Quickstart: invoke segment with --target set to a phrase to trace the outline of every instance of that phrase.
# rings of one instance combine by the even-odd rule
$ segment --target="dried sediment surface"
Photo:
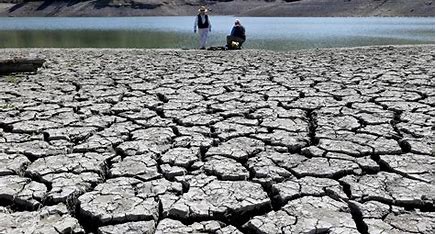
[[[22,230],[46,233],[292,233],[434,233],[434,172],[434,105],[435,87],[434,46],[404,46],[274,52],[250,50],[235,51],[75,49],[1,49],[1,57],[33,56],[47,59],[46,65],[35,74],[0,76],[0,233],[13,233]]]

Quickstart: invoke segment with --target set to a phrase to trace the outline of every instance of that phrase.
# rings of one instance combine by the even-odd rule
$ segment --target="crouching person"
[[[239,20],[237,19],[236,19],[230,35],[228,36],[227,37],[227,48],[230,49],[240,49],[245,41],[246,40],[245,29],[241,24]]]

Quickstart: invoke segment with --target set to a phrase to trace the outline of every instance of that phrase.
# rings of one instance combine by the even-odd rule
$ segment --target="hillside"
[[[78,0],[60,1],[35,1],[13,0],[0,0],[0,16],[155,16],[160,15],[164,16],[183,15],[191,15],[196,14],[197,8],[201,5],[206,5],[210,10],[210,14],[215,15],[260,16],[277,16],[300,17],[327,16],[325,17],[346,16],[353,16],[357,17],[370,16],[414,16],[425,17],[430,16],[434,17],[435,13],[434,6],[436,0],[315,0],[211,0],[207,1],[203,0],[168,0],[164,1],[152,0],[105,0],[83,1]]]

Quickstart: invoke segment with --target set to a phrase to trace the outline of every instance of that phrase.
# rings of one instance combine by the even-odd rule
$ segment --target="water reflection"
[[[178,48],[191,44],[195,40],[194,35],[187,35],[182,33],[168,32],[143,31],[107,30],[102,31],[98,30],[20,30],[18,31],[0,31],[0,35],[1,47],[7,48],[22,47],[49,47],[72,48],[76,47],[93,48],[166,48],[170,46]]]
[[[107,18],[0,18],[0,48],[39,47],[71,48],[76,47],[93,48],[197,48],[197,36],[192,31],[193,21],[192,17],[130,17],[122,18],[111,17]],[[345,47],[374,45],[407,44],[434,44],[434,18],[264,18],[246,17],[241,19],[247,29],[248,39],[244,48],[280,50],[286,50],[310,48]],[[221,46],[225,44],[225,37],[230,30],[234,17],[224,16],[215,16],[213,20],[213,29],[209,39],[208,46]]]

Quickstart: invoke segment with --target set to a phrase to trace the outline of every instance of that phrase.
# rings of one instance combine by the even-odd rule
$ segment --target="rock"
[[[266,151],[268,152],[263,152],[256,156],[248,160],[247,165],[251,172],[253,172],[255,178],[260,179],[264,179],[267,181],[282,181],[293,176],[291,172],[280,166],[288,166],[291,162],[292,158],[284,159],[282,162],[278,157],[274,157],[274,155],[269,155],[270,152]],[[286,161],[287,164],[280,164]],[[274,153],[277,155],[279,153]]]
[[[151,220],[150,221],[146,221],[130,222],[121,224],[104,226],[98,228],[98,233],[101,234],[114,234],[118,233],[133,234],[151,234],[155,233],[155,221]]]
[[[217,156],[213,156],[208,158],[204,166],[204,169],[207,174],[213,175],[223,180],[247,180],[249,177],[249,173],[246,168],[236,161],[225,157]]]
[[[18,206],[33,210],[41,206],[42,199],[44,198],[47,192],[47,188],[44,184],[33,181],[28,178],[13,175],[7,176],[0,176],[0,184],[3,189],[0,192],[0,199],[14,204]]]
[[[195,162],[199,160],[199,156],[200,152],[198,148],[174,148],[169,150],[164,154],[162,156],[160,159],[163,163],[167,163],[172,165],[179,166],[186,168],[190,166]]]
[[[67,173],[71,172],[73,173],[92,172],[102,174],[105,169],[106,165],[106,160],[114,156],[108,153],[102,153],[104,154],[96,153],[73,153],[75,154],[59,155],[51,156],[39,159],[35,161],[27,168],[26,173],[27,173],[33,176],[43,176],[48,174],[61,173]]]
[[[71,217],[68,213],[66,206],[62,204],[44,207],[40,210],[31,212],[28,211],[16,212],[9,214],[0,212],[0,232],[5,233],[25,233],[25,232],[53,234],[64,233],[84,233],[83,229],[76,218]]]
[[[248,134],[252,134],[260,132],[267,132],[266,128],[258,127],[258,120],[253,120],[247,123],[246,118],[235,117],[233,118],[227,119],[214,124],[213,126],[214,130],[214,134],[215,134],[221,139],[225,141],[232,139],[230,138],[241,137],[245,136]]]
[[[290,216],[287,212],[283,210],[278,211],[274,211],[270,212],[263,216],[256,216],[245,224],[243,227],[253,233],[264,233],[268,234],[283,233],[291,233],[292,227],[298,219],[294,216]]]
[[[218,221],[209,221],[195,222],[190,225],[185,225],[181,222],[176,220],[166,218],[160,221],[156,229],[156,234],[171,233],[176,233],[180,234],[185,233],[218,233],[223,234],[228,233],[237,234],[241,233],[234,227],[230,225],[226,226],[225,224]]]
[[[78,127],[68,127],[49,129],[44,130],[44,131],[48,136],[48,140],[57,140],[62,139],[70,141],[80,140],[85,138],[91,135],[98,130],[97,129],[96,127],[88,127],[80,126]]]
[[[264,150],[264,144],[262,141],[248,138],[244,137],[239,138],[235,138],[228,141],[219,146],[210,148],[206,153],[207,157],[211,156],[216,155],[232,158],[236,160],[245,160],[254,155]]]
[[[281,146],[286,147],[290,150],[293,151],[297,151],[304,147],[308,146],[308,143],[310,140],[307,132],[299,133],[295,133],[282,130],[273,130],[272,133],[263,133],[252,135],[255,137],[269,144],[276,146]]]
[[[157,127],[155,128],[150,128],[139,130],[132,132],[132,141],[127,141],[121,144],[116,148],[124,153],[122,154],[128,155],[143,154],[148,152],[157,153],[161,153],[166,151],[170,148],[170,144],[173,136],[175,136],[171,128],[161,128]]]
[[[133,177],[139,178],[145,180],[160,178],[162,176],[158,172],[157,163],[154,159],[154,154],[150,153],[146,153],[148,154],[144,154],[138,155],[125,157],[121,162],[113,162],[112,167],[109,171],[109,177]]]
[[[434,158],[429,156],[422,155],[410,153],[406,154],[398,155],[381,155],[380,158],[383,162],[387,163],[392,169],[398,172],[403,173],[406,175],[411,176],[417,179],[423,180],[429,183],[433,181],[434,184],[434,172],[431,171],[434,167]]]
[[[388,214],[384,220],[376,219],[364,219],[364,221],[368,226],[368,231],[371,233],[427,233],[429,234],[434,232],[434,222],[431,221],[434,220],[434,213],[408,212],[397,214]]]
[[[65,202],[69,201],[71,199],[73,200],[84,193],[89,191],[97,184],[103,182],[103,178],[99,174],[92,172],[83,172],[79,174],[71,173],[59,173],[49,174],[42,176],[43,181],[45,181],[51,184],[51,190],[47,194],[47,201],[54,203]]]
[[[345,160],[332,159],[322,158],[313,157],[313,158],[307,160],[301,163],[292,170],[300,177],[303,176],[309,176],[322,177],[333,178],[344,175],[349,174],[360,174],[360,169],[359,165],[353,162]]]
[[[272,190],[276,193],[282,204],[286,204],[288,201],[307,196],[314,196],[318,197],[325,196],[332,192],[337,195],[343,198],[347,197],[343,190],[342,186],[336,181],[331,179],[311,177],[307,176],[300,179],[291,179],[284,182],[272,185]]]
[[[366,201],[373,201],[388,202],[388,203],[400,206],[410,206],[418,208],[421,208],[427,204],[434,204],[434,185],[406,178],[396,174],[384,172],[380,172],[375,175],[366,175],[359,177],[351,175],[345,177],[339,180],[350,185],[351,198]]]
[[[0,144],[0,149],[4,148],[4,152],[8,154],[23,154],[29,157],[36,158],[40,158],[48,156],[60,154],[64,154],[68,151],[66,147],[59,147],[53,146],[48,143],[44,141],[26,141],[28,142],[16,143],[8,143],[1,145]]]
[[[142,198],[136,195],[135,188],[141,181],[131,178],[117,178],[106,181],[104,184],[97,185],[94,191],[83,194],[78,198],[80,215],[88,219],[95,221],[97,225],[110,224],[124,222],[157,220],[159,213],[158,208],[158,204],[153,197]]]
[[[210,219],[227,217],[230,218],[237,218],[242,215],[246,215],[253,211],[260,210],[270,207],[270,200],[259,184],[246,181],[225,181],[213,180],[211,181],[205,184],[203,183],[199,184],[191,183],[189,191],[183,194],[184,195],[163,213],[167,214],[170,217],[181,219],[199,219],[210,218]],[[195,177],[192,181],[196,182]]]
[[[277,211],[272,211],[265,215],[261,216],[256,216],[245,224],[244,227],[251,232],[264,233],[275,233],[279,232],[292,233],[330,232],[333,233],[360,233],[357,229],[351,215],[348,210],[348,207],[346,203],[336,201],[328,197],[305,197],[291,201],[281,209]]]
[[[25,169],[30,162],[26,156],[18,154],[11,154],[11,155],[3,153],[0,153],[0,176],[9,175],[21,175],[23,174]]]
[[[62,126],[59,124],[51,121],[39,120],[31,121],[33,120],[29,120],[27,121],[15,123],[11,126],[14,130],[14,132],[21,133],[38,133],[46,129],[56,128]]]

